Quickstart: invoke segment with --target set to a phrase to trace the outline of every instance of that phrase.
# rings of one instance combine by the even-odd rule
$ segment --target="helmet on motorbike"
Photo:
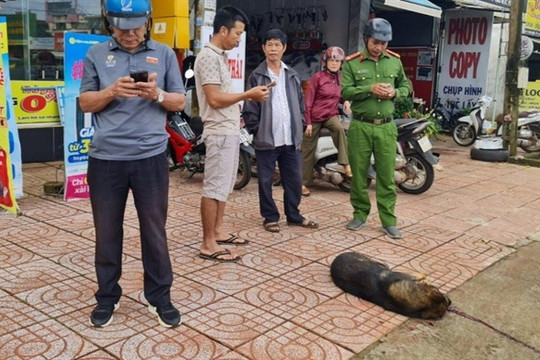
[[[150,0],[104,0],[103,5],[103,13],[109,25],[111,25],[119,29],[124,30],[136,29],[145,24],[150,17],[152,9]]]
[[[364,31],[364,37],[371,37],[377,40],[382,41],[387,41],[387,42],[392,40],[392,28],[389,22],[382,18],[373,18],[368,21],[365,26]]]
[[[343,61],[345,57],[344,50],[339,47],[332,46],[334,47],[330,47],[323,53],[322,60],[323,64],[327,64],[325,63],[330,59],[338,60],[339,61]]]

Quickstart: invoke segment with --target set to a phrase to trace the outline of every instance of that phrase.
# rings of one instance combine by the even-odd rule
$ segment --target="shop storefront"
[[[14,106],[22,149],[23,162],[49,161],[62,159],[63,149],[63,132],[58,111],[55,89],[64,82],[64,32],[68,31],[95,34],[102,32],[100,0],[71,1],[45,0],[10,0],[1,3],[1,15],[6,17],[9,54],[9,70],[12,83]],[[43,104],[35,103],[30,96],[38,94],[48,101]]]

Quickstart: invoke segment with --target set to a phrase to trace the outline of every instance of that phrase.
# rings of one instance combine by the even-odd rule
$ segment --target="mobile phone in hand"
[[[276,81],[273,81],[271,82],[267,84],[266,83],[267,88],[269,88],[273,87],[277,85]]]
[[[147,82],[148,80],[148,71],[142,71],[140,72],[130,73],[130,77],[134,79],[135,82]]]

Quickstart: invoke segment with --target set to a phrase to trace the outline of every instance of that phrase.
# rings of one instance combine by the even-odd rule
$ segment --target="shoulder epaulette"
[[[398,58],[400,58],[400,54],[397,53],[390,50],[386,49],[386,52],[390,55],[394,56]]]
[[[345,61],[349,61],[354,59],[358,57],[361,62],[364,58],[363,54],[361,52],[357,52],[347,56],[345,59]]]

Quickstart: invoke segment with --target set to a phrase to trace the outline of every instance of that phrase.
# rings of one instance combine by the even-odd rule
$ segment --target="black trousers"
[[[275,171],[276,161],[280,170],[281,181],[284,191],[284,210],[287,222],[301,223],[304,219],[299,210],[299,206],[301,199],[302,175],[302,160],[300,151],[293,146],[281,146],[271,150],[256,150],[257,171],[260,211],[261,215],[264,219],[264,223],[275,222],[279,221],[280,215],[272,194],[273,178]]]
[[[119,282],[122,271],[123,231],[124,214],[129,190],[132,191],[139,221],[142,257],[144,272],[144,294],[147,301],[154,306],[170,303],[170,290],[173,278],[167,243],[165,227],[168,207],[168,192],[169,178],[168,161],[165,153],[145,159],[132,161],[117,161],[101,160],[90,157],[88,164],[88,179],[96,236],[95,268],[99,287],[95,295],[97,302],[103,305],[111,305],[119,301],[122,291]]]

